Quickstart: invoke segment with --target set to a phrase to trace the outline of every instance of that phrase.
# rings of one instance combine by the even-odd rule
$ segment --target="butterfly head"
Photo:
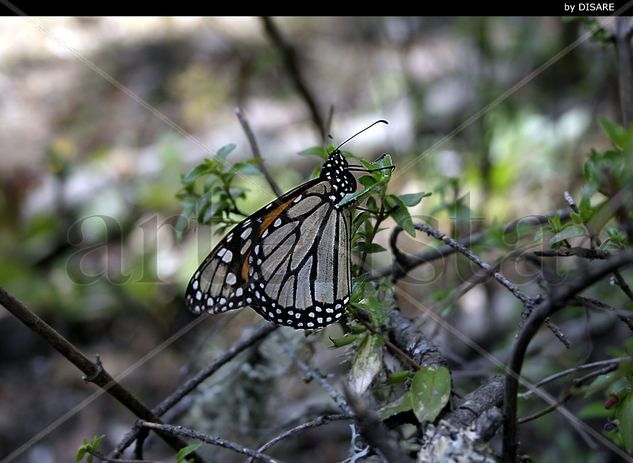
[[[349,169],[349,164],[338,149],[329,154],[327,161],[323,164],[321,172],[321,178],[328,181],[332,186],[332,194],[336,202],[340,201],[346,194],[355,192],[357,188],[356,180]]]

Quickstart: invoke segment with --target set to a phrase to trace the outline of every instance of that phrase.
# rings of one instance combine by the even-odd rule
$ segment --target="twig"
[[[614,36],[617,56],[619,89],[620,102],[623,126],[627,127],[629,123],[633,121],[633,84],[632,53],[630,40],[631,31],[633,27],[631,24],[631,18],[619,16],[615,18],[615,32]]]
[[[573,300],[580,305],[591,309],[610,312],[614,314],[629,327],[630,330],[633,331],[633,315],[630,311],[624,310],[620,310],[609,305],[599,300],[587,297],[576,296]]]
[[[120,384],[98,363],[93,363],[69,341],[2,288],[0,286],[0,303],[11,313],[29,328],[40,336],[68,360],[84,373],[86,379],[97,385],[138,417],[144,419],[159,422],[159,418],[131,393]],[[183,440],[168,434],[160,433],[160,437],[173,449],[179,450],[187,445]],[[190,458],[199,463],[205,461],[193,452]]]
[[[223,366],[242,352],[264,339],[264,338],[277,329],[276,326],[266,322],[262,322],[254,331],[247,336],[233,344],[229,349],[208,365],[202,369],[179,387],[151,411],[157,416],[161,416],[194,390],[198,386]],[[113,459],[120,456],[123,452],[138,436],[138,430],[136,428],[129,433],[123,439],[112,454]]]
[[[321,139],[325,139],[327,135],[324,122],[317,103],[304,78],[299,65],[296,51],[292,45],[285,39],[275,23],[270,17],[264,16],[262,19],[265,31],[274,46],[279,50],[289,75],[296,89],[303,99],[308,107],[312,120],[318,131]]]
[[[583,370],[606,366],[616,364],[629,359],[629,357],[622,357],[620,358],[611,359],[600,361],[594,362],[567,369],[557,373],[549,376],[541,380],[534,385],[535,388],[543,387],[542,386],[554,381],[563,377]]]
[[[286,439],[307,429],[323,426],[335,421],[348,420],[353,419],[353,416],[344,414],[337,414],[333,415],[323,415],[294,427],[276,436],[257,449],[258,452],[262,453],[266,451],[277,444],[281,441]],[[253,459],[251,456],[246,463],[252,463]]]
[[[573,396],[571,389],[568,389],[558,400],[556,403],[549,405],[541,410],[517,420],[517,424],[524,424],[528,422],[532,421],[541,417],[548,414],[557,409]]]
[[[603,260],[608,258],[610,256],[610,252],[602,250],[592,249],[588,249],[580,247],[554,249],[539,251],[535,251],[534,254],[539,257],[567,257],[572,256],[590,259],[599,259]]]
[[[159,432],[168,433],[172,435],[185,437],[195,439],[213,445],[225,448],[241,454],[250,456],[268,463],[279,463],[279,461],[257,451],[240,445],[234,442],[221,438],[212,436],[181,426],[176,426],[149,422],[142,420],[137,420],[137,426],[153,430]]]
[[[110,458],[105,456],[100,453],[90,449],[86,449],[87,453],[104,462],[109,463],[159,463],[151,460],[139,459],[116,459]]]
[[[524,304],[529,304],[533,299],[521,291],[517,286],[512,283],[504,276],[500,273],[495,271],[493,267],[480,259],[461,243],[449,237],[443,233],[424,223],[418,223],[413,226],[418,230],[419,230],[443,242],[465,256],[474,263],[487,272],[491,273],[498,282],[507,289]]]
[[[411,463],[414,461],[406,455],[399,447],[394,439],[390,438],[389,431],[376,414],[365,405],[362,400],[346,387],[345,394],[348,402],[354,413],[355,421],[361,434],[369,446],[375,450],[383,460],[392,463]]]
[[[325,376],[315,368],[307,364],[300,359],[289,344],[286,339],[280,336],[282,347],[305,374],[308,380],[316,379],[324,390],[326,391],[340,409],[347,415],[353,415],[353,411],[350,407],[345,398],[336,388],[330,384]]]
[[[240,108],[236,106],[235,112],[240,122],[250,144],[253,156],[258,162],[259,169],[263,174],[276,196],[282,196],[283,193],[265,165],[257,141],[246,116]]]
[[[453,254],[458,251],[454,247],[447,245],[423,251],[417,254],[409,256],[402,254],[401,261],[377,270],[368,276],[368,280],[375,280],[390,275],[400,277],[419,266],[442,258]],[[539,225],[547,223],[548,219],[554,216],[559,215],[562,221],[568,220],[571,212],[567,209],[561,209],[544,215],[525,217],[506,224],[502,228],[503,233],[510,233],[516,230],[520,224],[526,223],[527,219],[531,219],[535,225]],[[459,241],[462,246],[471,246],[483,240],[490,232],[488,229],[475,233]]]
[[[516,405],[518,386],[521,370],[527,348],[532,339],[545,319],[564,307],[570,298],[615,270],[633,263],[633,250],[628,250],[614,255],[605,261],[600,263],[594,267],[588,269],[581,275],[562,288],[550,295],[548,299],[539,304],[523,326],[514,346],[511,358],[507,369],[504,394],[504,420],[503,453],[502,461],[506,463],[512,463],[516,462],[517,446],[516,436],[517,432]]]

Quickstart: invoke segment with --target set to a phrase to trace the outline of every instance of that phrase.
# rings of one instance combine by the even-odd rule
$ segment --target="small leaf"
[[[390,214],[391,216],[402,229],[415,238],[416,233],[411,216],[406,206],[398,196],[393,195],[389,195],[385,197],[388,208],[395,208]]]
[[[413,410],[417,418],[422,423],[426,421],[434,421],[449,400],[451,388],[451,380],[449,371],[444,367],[429,367],[418,370],[413,379],[411,387],[412,401]]]
[[[380,371],[382,364],[382,348],[384,340],[380,335],[368,334],[362,343],[354,359],[349,376],[349,384],[351,389],[355,394],[360,395],[365,393],[373,381],[375,377]]]
[[[431,195],[431,193],[420,192],[418,193],[406,194],[398,195],[403,204],[408,207],[412,207],[420,203],[423,197],[427,197]]]
[[[403,371],[398,371],[390,374],[388,378],[388,382],[391,384],[397,384],[402,383],[406,381],[411,378],[413,374],[410,370],[401,370]]]
[[[236,145],[232,143],[229,143],[220,148],[217,152],[213,159],[219,163],[223,165],[227,157],[236,147]]]
[[[198,165],[186,174],[182,181],[184,183],[190,183],[194,181],[201,176],[205,174],[209,171],[209,166],[205,163]]]
[[[602,129],[612,142],[618,147],[622,148],[626,148],[628,143],[627,136],[627,132],[624,127],[609,120],[601,116],[598,117],[598,122]]]
[[[622,401],[617,409],[616,416],[619,421],[619,428],[624,446],[628,452],[633,452],[633,393],[628,393]]]
[[[555,234],[550,240],[550,246],[568,239],[581,236],[585,236],[586,232],[585,228],[581,225],[575,224],[570,224],[561,231]]]
[[[358,243],[355,247],[354,251],[364,251],[368,253],[369,254],[374,253],[378,253],[386,251],[386,249],[382,246],[376,243],[367,244],[364,242],[360,243]]]
[[[333,338],[330,336],[329,338],[333,345],[333,347],[338,348],[351,344],[357,339],[357,336],[353,335],[346,335],[341,338]]]
[[[321,146],[313,146],[299,152],[298,154],[303,156],[308,155],[313,155],[318,157],[322,159],[327,159],[328,155],[328,153],[327,149]]]
[[[410,391],[408,391],[398,399],[392,403],[384,407],[378,412],[381,420],[385,420],[390,417],[399,413],[408,411],[412,409],[412,396]]]
[[[197,442],[180,449],[177,454],[176,459],[176,463],[187,463],[186,457],[191,454],[198,450],[203,444],[202,442]]]
[[[233,165],[233,170],[245,175],[254,176],[259,176],[263,175],[257,166],[252,162],[240,162]]]

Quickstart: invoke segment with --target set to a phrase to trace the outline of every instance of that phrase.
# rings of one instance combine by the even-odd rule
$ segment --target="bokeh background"
[[[208,227],[192,227],[179,236],[174,225],[182,209],[176,197],[182,174],[227,143],[237,143],[229,163],[249,158],[252,153],[233,109],[240,105],[251,123],[267,165],[285,191],[306,179],[320,161],[298,152],[323,143],[305,99],[297,91],[279,48],[274,46],[260,18],[16,18],[0,17],[0,283],[90,356],[98,353],[111,375],[120,373],[192,320],[182,301],[186,282],[217,239]],[[330,135],[339,142],[378,118],[386,118],[390,125],[376,127],[347,145],[358,156],[370,160],[387,151],[397,166],[390,192],[434,192],[411,213],[433,217],[439,227],[458,236],[525,216],[565,207],[563,192],[577,193],[582,181],[582,164],[590,148],[609,145],[595,120],[600,114],[618,121],[617,71],[612,47],[581,37],[587,30],[582,23],[554,18],[273,18],[273,22],[295,50],[301,73],[323,119],[331,116]],[[311,407],[321,407],[328,401],[318,387],[306,384],[272,343],[227,369],[173,415],[173,420],[255,446]],[[96,387],[82,382],[80,372],[6,312],[0,309],[0,457],[6,456],[92,394]],[[151,406],[159,402],[185,378],[236,340],[258,317],[248,309],[206,320],[127,376],[122,382]],[[43,463],[72,460],[82,439],[106,433],[104,447],[112,448],[134,421],[128,412],[105,395],[84,407],[22,453],[15,461]],[[512,341],[520,308],[493,283],[473,289],[452,308],[453,321],[494,352],[505,352]],[[524,430],[528,449],[542,461],[610,461],[608,451],[598,448],[587,454],[588,446],[560,415],[550,414]],[[615,331],[611,319],[596,317],[566,326],[579,349],[566,351],[549,337],[539,344],[545,363],[534,365],[535,378],[591,357]],[[341,461],[347,457],[349,427],[336,423],[293,440],[278,456],[289,461]],[[419,268],[405,287],[420,301],[431,303],[451,284],[452,267]],[[327,336],[341,334],[337,326],[312,339],[314,363],[327,372],[346,372],[349,355],[331,348]],[[461,345],[439,333],[436,338],[449,358],[467,360],[460,386],[469,384],[476,369],[484,376],[495,370]],[[239,180],[253,192],[239,205],[251,212],[275,196],[261,176]],[[428,239],[401,237],[402,248],[413,253]],[[241,461],[236,456],[213,449],[216,461]],[[170,452],[154,441],[155,454],[173,462]],[[374,269],[390,263],[387,253],[374,257]],[[541,68],[550,59],[578,39],[577,46]],[[388,232],[381,233],[377,241],[386,245]],[[303,334],[287,333],[301,343]]]

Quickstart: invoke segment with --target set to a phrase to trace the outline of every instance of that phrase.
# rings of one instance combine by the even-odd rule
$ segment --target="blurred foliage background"
[[[248,160],[252,153],[233,109],[239,105],[247,114],[267,164],[284,191],[305,180],[320,161],[297,153],[322,143],[303,98],[296,92],[280,53],[271,43],[259,18],[34,18],[4,18],[0,21],[0,284],[91,356],[98,352],[110,373],[119,374],[191,320],[183,305],[183,291],[190,276],[217,239],[208,227],[190,227],[182,236],[174,230],[181,208],[176,196],[182,174],[227,143],[237,143],[229,162]],[[274,18],[286,39],[296,48],[301,70],[324,118],[333,107],[331,133],[338,142],[380,117],[390,122],[355,139],[348,148],[367,161],[390,152],[397,167],[389,189],[395,193],[434,192],[411,213],[432,218],[438,226],[458,237],[521,217],[566,207],[563,191],[578,195],[588,148],[610,146],[596,121],[599,115],[618,121],[617,71],[612,47],[587,39],[542,70],[541,66],[587,31],[580,22],[549,18],[392,18]],[[67,362],[2,309],[0,315],[0,456],[5,456],[95,392]],[[256,358],[230,369],[201,393],[203,405],[180,411],[190,425],[222,432],[222,437],[249,436],[244,445],[254,445],[324,397],[315,385],[306,385],[271,346]],[[122,382],[151,405],[157,403],[191,372],[230,345],[258,317],[248,309],[207,320],[134,371]],[[106,433],[107,445],[115,445],[134,420],[108,397],[100,397],[60,425],[17,458],[26,462],[70,461],[83,438]],[[510,346],[519,311],[517,303],[492,282],[470,291],[446,315],[485,347],[502,351]],[[589,448],[558,414],[550,414],[525,429],[524,439],[533,455],[542,461],[609,461],[608,451]],[[588,358],[614,335],[611,318],[592,324],[582,317],[565,328],[578,348],[569,352],[550,338],[539,345],[544,363],[528,365],[527,375],[552,372]],[[293,442],[289,461],[314,461],[316,447],[321,462],[344,460],[349,441],[347,424],[335,424]],[[425,304],[441,298],[455,264],[419,268],[403,286]],[[331,350],[327,335],[340,334],[340,327],[329,327],[316,344],[315,363],[325,371],[345,371],[346,353]],[[262,176],[240,180],[251,191],[239,206],[250,213],[274,197]],[[469,381],[478,364],[475,354],[441,334],[436,338],[446,355],[471,362],[455,380]],[[419,234],[417,238],[401,237],[403,251],[414,252],[429,240]],[[390,263],[386,252],[372,258],[374,269]],[[276,419],[263,418],[257,409],[263,405]],[[381,233],[376,241],[387,247],[388,233]],[[223,461],[239,461],[234,455],[219,453]],[[518,87],[523,78],[540,69],[533,78]],[[493,255],[498,243],[482,248]],[[520,270],[509,276],[521,280]]]

